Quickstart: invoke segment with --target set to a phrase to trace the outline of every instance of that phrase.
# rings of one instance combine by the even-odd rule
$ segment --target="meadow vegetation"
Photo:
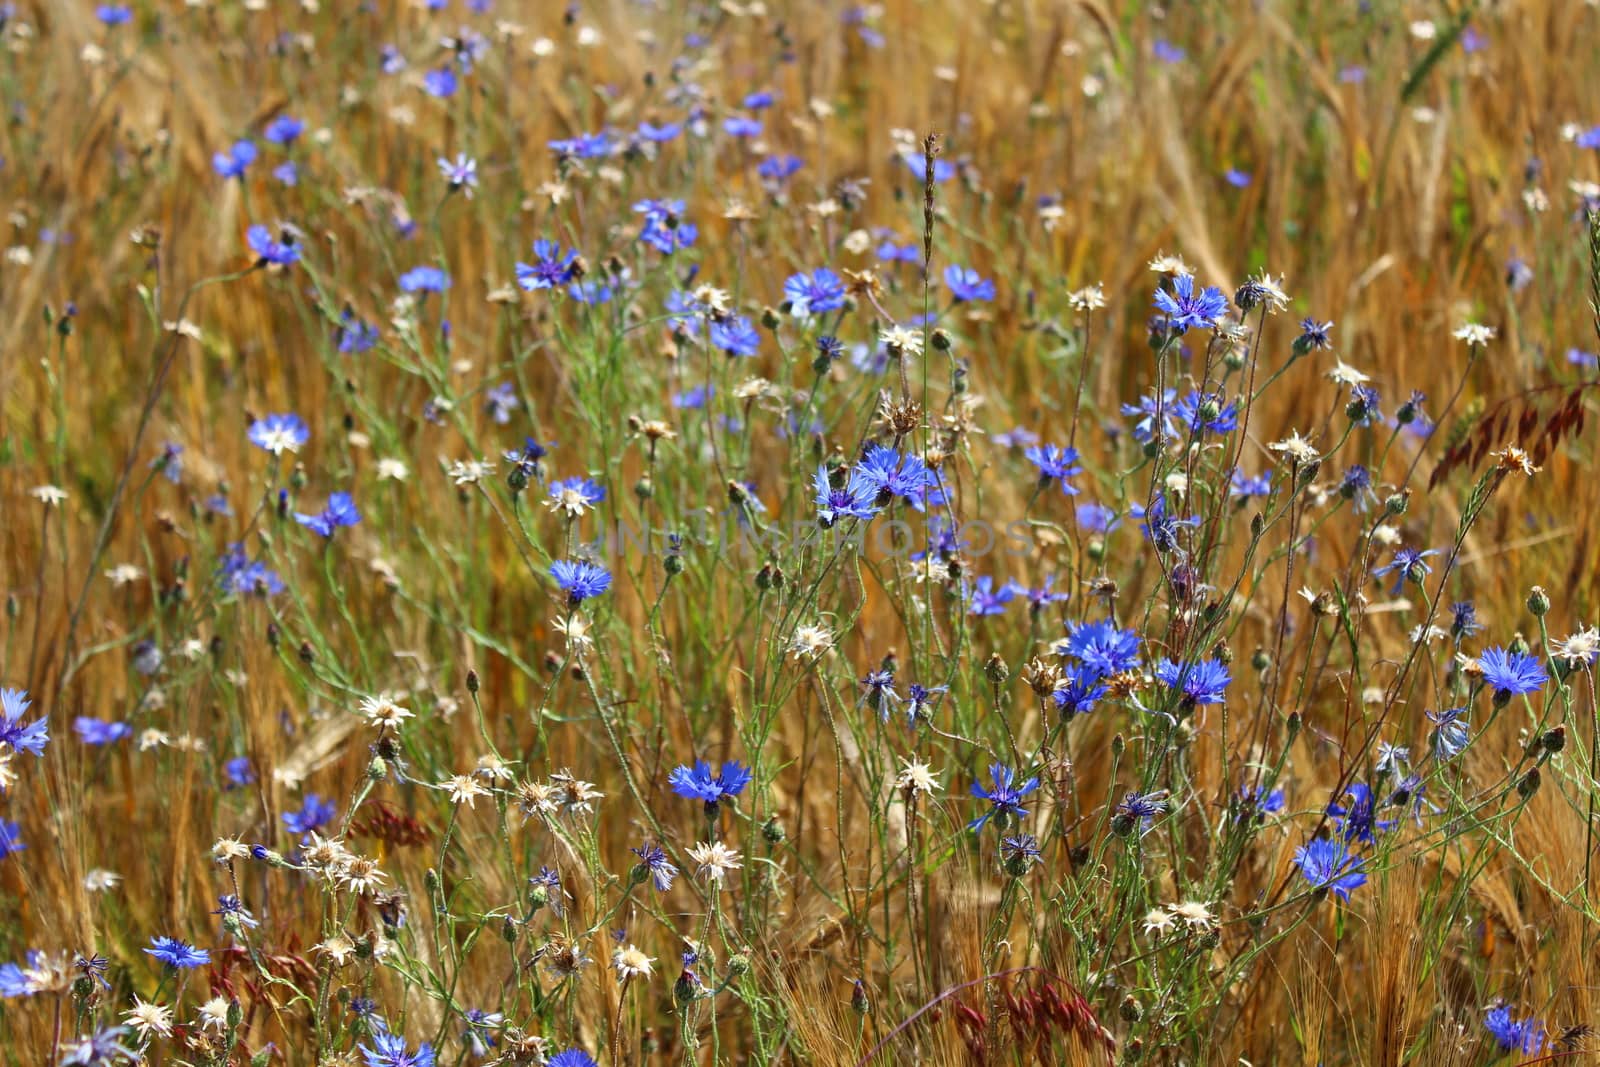
[[[1591,2],[1301,4],[1092,0],[281,1],[0,2],[0,246],[0,1063],[37,1065],[884,1064],[1468,1064],[1591,1061],[1600,952],[1594,404],[1600,352],[1600,8]]]

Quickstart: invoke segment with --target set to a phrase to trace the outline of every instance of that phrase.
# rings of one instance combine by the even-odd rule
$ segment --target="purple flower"
[[[530,264],[518,261],[515,268],[518,282],[523,289],[530,291],[555,288],[573,281],[578,254],[575,249],[563,253],[561,246],[556,242],[544,239],[534,240],[532,247],[534,262]]]
[[[211,961],[207,950],[197,948],[181,940],[164,936],[154,936],[151,941],[151,947],[143,950],[173,969],[187,969],[201,966]]]
[[[830,269],[821,267],[808,274],[803,272],[791,275],[785,282],[784,291],[790,307],[791,314],[798,318],[842,309],[845,305],[845,289],[842,280]]]
[[[357,525],[362,517],[350,494],[341,491],[330,494],[327,504],[321,512],[316,514],[294,513],[294,517],[299,524],[326,538],[331,538],[338,527]]]
[[[217,174],[225,179],[241,179],[249,167],[257,157],[257,149],[252,141],[243,139],[234,143],[227,151],[216,153],[213,158],[213,167]]]
[[[454,70],[449,65],[429,70],[424,76],[423,81],[425,91],[437,98],[448,98],[454,95],[458,87],[458,80]]]
[[[1537,657],[1526,653],[1513,652],[1503,647],[1494,647],[1486,650],[1477,658],[1485,683],[1494,690],[1496,699],[1503,700],[1515,695],[1520,695],[1536,691],[1543,687],[1547,679],[1547,671]]]
[[[1039,787],[1039,779],[1033,776],[1017,786],[1015,772],[1004,764],[994,763],[989,769],[993,785],[989,788],[976,781],[971,785],[971,795],[990,802],[989,810],[967,824],[970,830],[979,830],[993,817],[1002,827],[1011,820],[1024,817],[1028,814],[1022,803],[1024,798]]]
[[[1341,900],[1348,900],[1351,891],[1366,883],[1367,877],[1362,871],[1363,861],[1358,857],[1350,854],[1345,843],[1335,839],[1317,838],[1297,850],[1294,861],[1308,882],[1316,889],[1329,889]]]
[[[256,253],[259,263],[281,266],[289,266],[299,261],[301,252],[294,233],[286,227],[276,239],[268,226],[257,224],[248,228],[247,241],[249,248]]]
[[[996,288],[993,280],[983,278],[974,270],[952,264],[945,269],[943,276],[946,286],[958,302],[993,301],[996,295]]]
[[[280,115],[273,118],[263,130],[263,136],[268,142],[282,146],[289,146],[300,137],[305,128],[305,122],[288,115]]]
[[[583,601],[604,593],[611,585],[611,574],[603,567],[583,561],[561,560],[552,563],[550,572],[560,589],[566,593],[569,605],[575,607]]]
[[[1022,590],[1014,582],[1008,581],[997,589],[993,587],[994,579],[988,575],[983,575],[976,578],[975,582],[967,590],[970,601],[969,614],[983,616],[1001,615],[1005,613],[1006,607]]]
[[[400,276],[398,282],[400,289],[405,293],[430,292],[443,292],[451,287],[451,276],[440,268],[428,265],[422,265],[413,268]]]
[[[1076,495],[1081,491],[1066,480],[1083,472],[1078,464],[1079,454],[1075,448],[1064,448],[1051,444],[1029,446],[1024,452],[1025,457],[1039,469],[1039,484],[1047,484],[1053,481],[1058,482],[1064,495]]]
[[[7,745],[15,752],[25,752],[37,757],[42,755],[45,746],[49,739],[47,731],[48,721],[44,717],[26,725],[20,720],[31,704],[25,690],[0,687],[0,744]]]
[[[1175,332],[1181,334],[1191,327],[1210,328],[1216,326],[1227,312],[1229,300],[1218,287],[1207,287],[1196,294],[1194,277],[1182,273],[1173,278],[1171,291],[1160,286],[1155,293],[1154,306],[1168,317],[1168,326]]]
[[[129,736],[133,730],[126,723],[104,720],[80,715],[74,721],[74,729],[83,743],[98,746],[113,743]]]

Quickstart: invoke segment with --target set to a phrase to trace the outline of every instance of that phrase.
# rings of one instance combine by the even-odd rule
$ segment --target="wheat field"
[[[128,0],[1,3],[0,593],[0,1063],[36,1065],[885,1064],[1454,1064],[1595,1062],[1600,927],[1594,411],[1600,368],[1600,5],[1576,0],[1323,4],[1058,0],[574,0]]]

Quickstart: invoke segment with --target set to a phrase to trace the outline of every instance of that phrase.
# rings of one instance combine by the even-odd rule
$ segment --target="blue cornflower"
[[[680,249],[694,246],[698,236],[698,230],[695,225],[682,219],[685,206],[682,200],[645,200],[634,204],[634,211],[644,214],[645,222],[638,239],[666,256]]]
[[[1003,828],[1010,820],[1024,817],[1028,814],[1021,801],[1039,787],[1039,778],[1032,777],[1016,786],[1016,772],[1002,764],[994,763],[989,769],[993,785],[987,788],[975,780],[971,787],[971,796],[989,801],[990,809],[967,825],[970,830],[979,830],[993,817]]]
[[[1160,429],[1162,438],[1173,436],[1175,429],[1172,419],[1177,392],[1173,389],[1165,389],[1158,398],[1154,392],[1141,397],[1136,404],[1123,404],[1121,408],[1122,414],[1129,417],[1139,416],[1132,429],[1134,439],[1141,443],[1149,443],[1156,436],[1156,420],[1159,412],[1161,424]]]
[[[1393,572],[1398,577],[1390,595],[1398,595],[1407,579],[1420,584],[1426,576],[1432,573],[1432,567],[1425,562],[1427,557],[1439,554],[1439,550],[1420,551],[1415,549],[1403,547],[1397,549],[1391,562],[1373,571],[1374,577],[1382,577]]]
[[[31,704],[25,689],[0,688],[0,744],[8,745],[14,751],[28,753],[37,757],[42,755],[49,738],[47,733],[48,721],[44,717],[26,725],[20,720]]]
[[[249,559],[241,544],[233,543],[219,560],[218,580],[225,592],[241,596],[257,595],[262,596],[275,595],[284,591],[285,586],[280,577],[263,563]]]
[[[290,833],[297,835],[305,835],[328,824],[336,816],[336,808],[332,801],[324,798],[315,793],[307,793],[304,798],[301,810],[292,812],[285,812],[282,816],[282,821]]]
[[[246,786],[254,783],[257,779],[248,756],[241,756],[227,760],[222,767],[228,783],[225,788],[237,788]]]
[[[640,846],[629,850],[639,857],[640,863],[650,877],[655,888],[662,893],[670,889],[679,871],[668,859],[664,851],[659,845],[647,841]]]
[[[1186,58],[1186,51],[1182,48],[1172,44],[1164,39],[1157,39],[1151,46],[1152,55],[1157,59],[1165,63],[1174,64],[1181,62]]]
[[[1191,434],[1226,434],[1237,428],[1238,405],[1236,401],[1224,404],[1220,393],[1207,393],[1193,392],[1173,405],[1173,414],[1190,428]]]
[[[1104,504],[1090,501],[1078,504],[1075,511],[1077,523],[1085,531],[1095,533],[1105,533],[1115,528],[1120,522],[1117,512]]]
[[[893,448],[877,444],[870,444],[856,470],[862,478],[875,487],[878,499],[887,504],[886,496],[904,498],[918,511],[924,511],[930,493],[939,498],[937,474],[927,466],[921,457],[911,454],[902,455]],[[941,499],[934,499],[934,505],[941,503]]]
[[[380,338],[379,330],[359,319],[351,309],[347,308],[341,313],[340,322],[335,333],[338,353],[347,354],[358,354],[368,351],[376,346]]]
[[[1024,427],[1018,426],[1006,431],[990,435],[990,439],[994,444],[1006,448],[1025,447],[1039,442],[1039,436]]]
[[[555,288],[566,284],[574,279],[578,254],[575,249],[563,252],[561,245],[557,242],[539,238],[532,243],[533,263],[517,262],[515,268],[516,278],[522,288],[529,291]]]
[[[545,1067],[598,1067],[596,1061],[584,1050],[577,1048],[570,1048],[555,1054],[545,1061]]]
[[[609,134],[601,132],[592,134],[586,133],[580,134],[575,137],[548,142],[548,147],[560,157],[569,157],[577,159],[589,159],[600,158],[610,155],[614,149],[614,144]]]
[[[216,173],[225,179],[238,179],[243,177],[249,166],[257,159],[258,151],[252,140],[238,140],[226,151],[216,153],[213,157],[213,167]]]
[[[1512,696],[1525,694],[1542,689],[1547,679],[1547,671],[1539,659],[1531,654],[1512,652],[1503,647],[1495,647],[1486,650],[1477,658],[1484,681],[1494,690],[1496,699],[1505,700]]]
[[[425,91],[437,98],[448,98],[454,95],[458,87],[458,80],[455,71],[448,66],[431,69],[423,75],[423,83]]]
[[[1436,712],[1430,711],[1425,714],[1436,726],[1431,742],[1435,758],[1442,762],[1447,761],[1462,752],[1470,743],[1469,725],[1466,721],[1467,707],[1457,707]]]
[[[290,115],[278,115],[267,124],[263,131],[263,136],[268,142],[283,146],[291,145],[304,132],[305,126],[304,122]]]
[[[1477,617],[1475,605],[1470,601],[1452,603],[1451,608],[1452,620],[1450,630],[1453,636],[1460,637],[1471,636],[1483,628]]]
[[[1063,714],[1069,717],[1091,712],[1097,701],[1106,695],[1108,689],[1102,680],[1103,676],[1092,668],[1078,664],[1068,665],[1052,694],[1054,701]]]
[[[760,120],[746,116],[734,114],[727,117],[723,123],[723,130],[732,137],[749,138],[760,136],[763,130],[763,124]]]
[[[709,309],[691,294],[681,290],[675,290],[669,294],[664,302],[666,317],[672,324],[674,331],[681,331],[690,336],[698,336],[701,326],[700,319],[708,313]]]
[[[803,161],[798,157],[791,155],[774,155],[766,158],[757,166],[757,175],[770,185],[777,185],[784,182],[804,166]]]
[[[124,723],[83,716],[79,716],[74,721],[74,730],[84,743],[98,746],[113,743],[130,735],[132,731],[130,726]]]
[[[1118,629],[1110,619],[1081,623],[1068,623],[1067,637],[1055,646],[1058,654],[1076,658],[1085,666],[1101,676],[1108,676],[1134,669],[1139,663],[1140,638],[1136,631]]]
[[[950,291],[955,300],[965,302],[995,300],[996,288],[993,280],[982,278],[976,270],[952,264],[945,269],[943,276],[945,284]]]
[[[1501,1004],[1489,1010],[1483,1023],[1502,1051],[1528,1053],[1537,1053],[1543,1044],[1544,1034],[1543,1026],[1530,1016],[1522,1019],[1514,1019],[1509,1004]]]
[[[1350,467],[1344,472],[1339,487],[1340,494],[1345,498],[1353,501],[1356,513],[1365,513],[1377,497],[1372,487],[1372,473],[1367,467],[1357,464]]]
[[[1160,286],[1155,293],[1154,306],[1167,315],[1169,329],[1181,334],[1191,327],[1212,328],[1223,318],[1228,308],[1228,299],[1218,287],[1206,287],[1197,295],[1193,275],[1179,274],[1173,278],[1171,292]]]
[[[510,423],[514,411],[520,407],[520,400],[517,396],[514,385],[508,382],[497,385],[485,392],[483,404],[484,411],[496,425],[506,425]]]
[[[1346,408],[1346,413],[1357,426],[1370,426],[1376,420],[1380,421],[1384,418],[1381,409],[1381,398],[1377,389],[1368,385],[1354,385],[1351,390],[1351,399]]]
[[[259,922],[249,911],[238,896],[226,893],[218,898],[218,908],[211,913],[224,919],[224,929],[230,916],[239,924],[248,928],[255,928],[259,926]]]
[[[1316,889],[1330,889],[1340,900],[1348,900],[1351,891],[1366,883],[1367,877],[1362,871],[1363,863],[1360,857],[1352,855],[1343,841],[1318,837],[1296,851],[1294,861],[1308,882]]]
[[[115,26],[125,24],[132,20],[132,12],[129,6],[120,4],[101,4],[96,7],[96,17],[104,24],[108,26]]]
[[[407,62],[403,54],[394,46],[390,44],[384,44],[380,50],[380,68],[383,73],[392,75],[398,73],[406,68]]]
[[[358,1046],[366,1061],[366,1067],[434,1067],[435,1059],[431,1044],[422,1043],[415,1052],[407,1052],[404,1038],[385,1030],[372,1034],[372,1046]]]
[[[1141,837],[1150,830],[1156,817],[1166,813],[1168,794],[1165,790],[1146,794],[1130,791],[1114,810],[1113,827],[1125,833],[1137,824]]]
[[[0,818],[0,860],[28,848],[21,840],[21,825]]]
[[[760,90],[747,94],[742,100],[741,105],[745,110],[752,111],[764,110],[773,106],[776,100],[775,94],[768,90]]]
[[[330,494],[327,504],[320,513],[310,514],[295,512],[294,517],[299,524],[326,538],[331,538],[338,527],[360,524],[362,517],[349,493],[337,491]]]
[[[1271,472],[1254,476],[1246,475],[1240,468],[1233,468],[1230,480],[1230,496],[1238,498],[1265,497],[1271,493]]]
[[[1076,495],[1081,491],[1069,483],[1068,479],[1082,473],[1082,468],[1078,465],[1079,453],[1075,448],[1064,448],[1051,444],[1045,444],[1027,447],[1023,455],[1039,469],[1039,480],[1042,485],[1057,480],[1064,495]]]
[[[906,168],[920,181],[926,178],[926,157],[922,152],[914,149],[907,149],[899,153],[898,157]],[[933,162],[933,179],[936,184],[942,184],[955,176],[956,170],[955,166],[947,160],[936,157]]]
[[[1377,819],[1375,799],[1370,789],[1362,782],[1348,784],[1344,796],[1350,800],[1348,804],[1329,803],[1327,813],[1334,817],[1342,838],[1348,842],[1357,841],[1368,844],[1375,844],[1375,832],[1386,832],[1394,826],[1393,820]]]
[[[646,121],[642,121],[635,132],[640,140],[657,144],[669,142],[677,138],[682,133],[682,123],[664,123],[659,125]]]
[[[568,895],[564,889],[558,872],[547,866],[542,866],[538,874],[528,879],[530,887],[545,889],[545,903],[558,919],[564,916],[564,902]]]
[[[550,506],[569,515],[580,515],[604,500],[607,493],[604,487],[586,477],[576,476],[570,478],[553,480],[547,490]]]
[[[552,563],[550,573],[559,586],[567,595],[569,605],[575,607],[585,600],[602,594],[610,587],[612,576],[604,567],[583,561],[560,560]]]
[[[865,677],[860,680],[862,694],[858,702],[878,711],[882,720],[887,721],[890,711],[901,700],[895,688],[894,671],[886,669],[873,670]]]
[[[1295,353],[1304,354],[1318,350],[1331,349],[1329,334],[1334,325],[1333,321],[1321,322],[1313,318],[1306,318],[1300,323],[1301,333],[1292,345]]]
[[[1019,877],[1035,863],[1041,860],[1041,851],[1035,835],[1023,833],[1002,838],[1000,849],[1003,865],[1008,874]]]
[[[466,1031],[464,1039],[472,1056],[481,1057],[486,1056],[491,1048],[498,1044],[492,1033],[504,1023],[504,1015],[498,1012],[492,1013],[479,1009],[469,1009],[463,1014]]]
[[[1157,494],[1151,507],[1147,510],[1142,505],[1134,504],[1130,512],[1134,517],[1141,520],[1140,527],[1147,539],[1161,552],[1172,552],[1179,548],[1179,530],[1184,527],[1194,527],[1199,525],[1198,515],[1182,519],[1168,512],[1164,492]]]
[[[709,763],[697,759],[693,766],[680,765],[669,774],[669,784],[678,795],[691,799],[698,799],[709,805],[715,805],[724,798],[736,796],[743,792],[753,778],[749,769],[736,760],[725,762],[717,774],[713,774]]]
[[[923,253],[921,247],[915,243],[909,243],[902,245],[897,245],[892,241],[886,240],[876,248],[875,254],[881,261],[888,262],[920,263]]]
[[[143,950],[148,954],[153,956],[169,967],[176,969],[188,969],[204,965],[210,962],[209,951],[195,947],[181,940],[165,936],[156,936],[151,938],[151,947]]]
[[[549,448],[554,447],[554,442],[547,446],[531,438],[525,438],[523,446],[519,449],[509,450],[503,453],[506,460],[530,476],[540,476],[540,460],[548,454]]]
[[[1021,590],[1014,582],[1008,581],[998,588],[994,588],[994,579],[988,575],[983,575],[976,578],[975,582],[967,590],[970,601],[969,614],[981,616],[1001,615],[1005,613],[1006,607]]]
[[[1198,705],[1220,704],[1224,702],[1225,692],[1232,679],[1227,665],[1216,659],[1208,658],[1192,663],[1179,663],[1163,657],[1156,665],[1155,676],[1163,684],[1172,689],[1182,691],[1185,704]]]
[[[1252,177],[1250,173],[1237,168],[1230,167],[1225,170],[1224,179],[1235,188],[1246,188],[1252,183]]]
[[[719,321],[715,320],[710,324],[709,338],[713,346],[733,357],[748,358],[756,355],[760,345],[761,335],[747,316],[731,316]]]
[[[60,1067],[112,1067],[117,1063],[139,1063],[144,1057],[134,1048],[122,1042],[130,1032],[128,1027],[117,1025],[100,1029],[63,1045]]]
[[[843,309],[846,297],[844,284],[837,274],[825,267],[820,267],[808,274],[803,272],[791,275],[785,282],[784,291],[790,307],[791,314],[798,318]]]
[[[283,230],[280,237],[275,238],[267,226],[261,224],[251,225],[247,231],[247,243],[250,249],[256,253],[259,263],[281,266],[289,266],[299,261],[301,253],[300,247],[291,231],[287,229]]]
[[[290,187],[298,186],[299,168],[293,160],[284,160],[273,168],[272,175],[280,184]]]
[[[569,284],[567,290],[570,297],[579,304],[594,306],[609,303],[615,294],[615,287],[603,278],[575,280]]]
[[[1029,612],[1036,614],[1049,604],[1053,603],[1064,602],[1070,599],[1070,593],[1053,591],[1054,574],[1045,576],[1040,586],[1021,589],[1028,604]]]
[[[709,385],[698,385],[679,393],[673,395],[670,400],[673,407],[682,410],[697,410],[704,407],[709,399],[716,394],[715,386]]]
[[[137,642],[130,650],[130,661],[132,666],[138,673],[148,676],[156,674],[160,670],[163,660],[162,653],[158,645],[154,641],[148,639]]]
[[[448,273],[435,266],[422,265],[415,267],[401,275],[398,280],[399,287],[404,292],[410,293],[423,292],[443,292],[451,287],[451,279]]]
[[[939,695],[947,692],[948,687],[944,686],[926,687],[916,683],[908,685],[904,708],[908,724],[914,726],[919,719],[929,719],[933,708]]]
[[[814,477],[815,502],[822,527],[831,527],[842,518],[854,518],[860,520],[869,520],[879,511],[876,502],[879,487],[858,469],[848,473],[842,486],[834,487],[826,464],[819,466]]]
[[[1247,785],[1241,785],[1239,796],[1240,817],[1244,817],[1253,814],[1275,814],[1283,809],[1285,802],[1284,792],[1280,789],[1268,792],[1265,785],[1257,785],[1253,790]]]

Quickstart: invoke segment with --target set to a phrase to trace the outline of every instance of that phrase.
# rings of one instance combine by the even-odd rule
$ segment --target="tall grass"
[[[133,3],[129,18],[74,2],[4,8],[0,186],[10,207],[0,279],[0,686],[0,962],[0,1061],[19,1064],[896,1063],[1478,1063],[1591,1057],[1596,955],[1595,448],[1587,430],[1600,345],[1600,106],[1589,75],[1600,38],[1594,5],[1540,0],[1482,7],[964,2],[351,5]]]

